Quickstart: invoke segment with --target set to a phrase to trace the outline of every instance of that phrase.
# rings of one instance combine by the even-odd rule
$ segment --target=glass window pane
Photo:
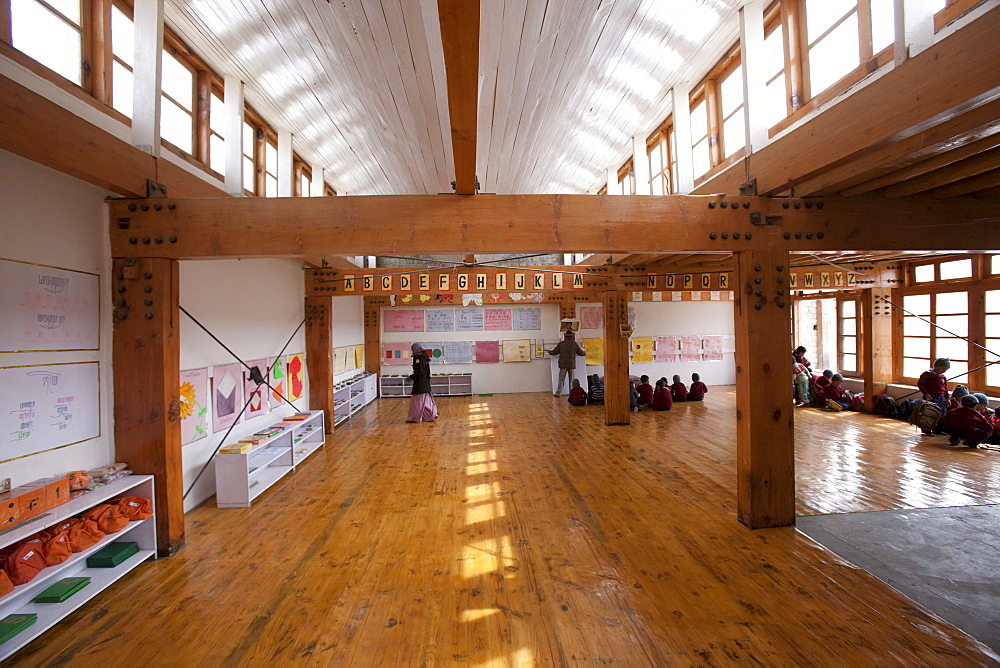
[[[857,321],[853,318],[848,319],[841,320],[841,334],[857,334]]]
[[[252,158],[254,153],[254,128],[245,122],[243,126],[242,149],[243,155]]]
[[[80,0],[47,0],[48,4],[76,25],[81,26],[81,4]]]
[[[958,360],[952,360],[951,367],[946,371],[945,376],[950,379],[955,379],[951,382],[964,384],[968,384],[968,377],[962,374],[967,374],[969,368],[966,361]]]
[[[936,295],[936,312],[939,314],[963,314],[968,313],[968,294],[965,292],[950,292],[948,293],[941,293]]]
[[[931,0],[931,7],[935,13],[936,13],[946,8],[948,0]]]
[[[809,68],[811,93],[814,97],[828,88],[848,73],[857,68],[860,62],[859,49],[859,40],[857,14],[853,14],[828,35],[809,50]]]
[[[168,51],[164,50],[162,56],[162,91],[168,95],[185,110],[189,112],[193,111],[194,83],[193,73],[184,66],[178,59],[171,55]]]
[[[133,108],[133,74],[124,66],[117,62],[113,62],[112,69],[112,107],[129,118],[132,118]]]
[[[723,139],[724,157],[728,158],[740,149],[744,148],[746,143],[744,113],[742,108],[731,117],[723,122]]]
[[[131,67],[134,66],[134,22],[116,6],[112,6],[111,23],[112,45],[112,54]]]
[[[1000,386],[1000,363],[986,367],[986,381],[989,386]],[[987,339],[986,347],[992,350],[1000,352],[1000,339]],[[993,361],[997,358],[987,354],[987,361]]]
[[[273,175],[277,175],[278,169],[278,165],[277,148],[269,143],[265,143],[265,171]]]
[[[853,354],[842,354],[840,366],[841,370],[848,370],[855,371],[858,369],[857,364],[857,356]]]
[[[940,264],[940,276],[941,280],[948,280],[962,278],[968,278],[972,276],[972,264],[971,259],[965,259],[948,262],[944,262]]]
[[[857,353],[857,341],[856,337],[850,336],[841,337],[841,351],[844,353]]]
[[[965,340],[958,338],[939,338],[936,340],[935,353],[935,357],[942,357],[961,360],[968,360],[969,356],[969,348],[968,344]]]
[[[764,55],[765,71],[766,75],[769,79],[784,68],[783,24],[770,33],[764,40]]]
[[[243,189],[252,193],[254,192],[255,180],[255,171],[253,162],[250,158],[244,157],[243,164]]]
[[[267,174],[266,181],[266,188],[265,197],[277,197],[278,188],[277,185],[277,179],[273,176]]]
[[[908,295],[903,297],[903,308],[908,311],[916,315],[929,316],[931,312],[930,307],[930,295]]]
[[[693,148],[693,172],[696,177],[704,174],[710,170],[710,165],[709,143],[706,137]]]
[[[82,51],[80,31],[59,18],[52,12],[33,0],[18,0],[11,4],[11,25],[13,46],[28,56],[78,85],[82,85]]]
[[[210,99],[210,127],[212,131],[219,134],[220,136],[224,136],[225,124],[225,108],[224,101],[212,92]]]
[[[665,194],[663,187],[663,179],[662,175],[657,174],[653,176],[651,183],[651,195],[661,195]]]
[[[304,175],[300,175],[300,192],[301,196],[306,197],[310,196],[310,180]]]
[[[906,316],[903,321],[904,323],[903,331],[905,336],[929,336],[931,328],[929,324],[915,317]]]
[[[840,302],[840,314],[842,318],[850,318],[855,317],[856,313],[856,302],[852,300],[848,301],[844,301]]]
[[[934,269],[935,265],[931,264],[921,265],[914,268],[914,281],[920,283],[934,281],[935,279],[935,273]]]
[[[903,358],[903,376],[911,378],[919,378],[920,374],[929,369],[930,360],[923,358],[917,359],[911,358]]]
[[[225,141],[218,134],[212,134],[210,138],[210,165],[211,169],[224,176],[225,175],[226,157]]]
[[[894,40],[894,0],[871,0],[871,20],[873,53],[876,54],[892,44]]]
[[[737,108],[743,104],[743,93],[742,70],[742,66],[738,66],[720,83],[721,103],[721,109],[723,118],[729,117]]]
[[[193,130],[192,116],[168,99],[162,97],[161,104],[161,136],[181,150],[188,153],[192,153]]]
[[[948,336],[952,335],[966,337],[968,336],[968,316],[962,315],[954,315],[950,316],[939,316],[936,320],[936,324],[945,330],[939,329],[937,332],[938,336]],[[943,331],[948,329],[948,332]]]
[[[994,337],[1000,337],[1000,315],[985,315],[985,333],[987,337],[993,336]],[[999,350],[995,352],[1000,352]]]
[[[766,122],[769,127],[775,125],[787,116],[786,94],[785,83],[785,76],[782,74],[766,86],[765,94],[766,116]]]
[[[1000,255],[994,255],[991,257],[990,268],[990,273],[995,275],[1000,273]]]
[[[829,28],[849,11],[856,8],[858,0],[806,0],[806,12],[808,43],[812,43]]]
[[[910,357],[916,357],[926,359],[930,358],[930,338],[912,338],[908,337],[903,339],[903,355]]]
[[[1000,312],[1000,290],[991,290],[985,292],[985,312],[992,313]]]
[[[700,140],[708,135],[708,127],[707,108],[704,101],[703,101],[691,110],[691,136],[694,144],[698,144]]]

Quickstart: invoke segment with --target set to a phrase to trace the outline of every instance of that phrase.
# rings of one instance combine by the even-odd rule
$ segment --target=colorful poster
[[[512,309],[483,309],[484,331],[511,331],[513,327],[512,316]]]
[[[346,346],[336,349],[338,355],[344,359],[345,372],[353,371],[357,369],[357,361],[355,351],[355,345]]]
[[[210,406],[208,384],[208,368],[190,370],[181,370],[180,375],[180,395],[179,399],[181,423],[181,432],[182,446],[196,441],[207,436]]]
[[[427,332],[450,332],[455,331],[455,310],[451,309],[430,309],[425,312],[425,324]]]
[[[531,344],[529,339],[523,339],[521,340],[507,340],[503,341],[503,362],[529,362],[531,359]]]
[[[278,358],[268,358],[268,368],[270,372],[270,377],[266,379],[270,385],[271,389],[271,404],[274,408],[285,401],[284,397],[286,393],[287,383],[287,358],[283,356]]]
[[[99,350],[99,306],[100,282],[99,275],[9,260],[0,260],[0,351],[13,352],[64,350]]]
[[[497,341],[475,341],[475,354],[477,363],[495,363],[500,362],[500,343]]]
[[[660,363],[666,362],[671,363],[676,362],[677,348],[677,342],[676,337],[670,336],[656,336],[655,355],[654,361]]]
[[[711,335],[702,337],[702,350],[703,360],[707,362],[722,361],[723,357],[723,344],[721,335]]]
[[[419,309],[397,310],[390,310],[388,309],[383,311],[383,332],[424,332],[424,311]]]
[[[603,338],[583,338],[582,346],[586,354],[586,365],[601,365],[604,363],[603,356],[604,352],[603,347]]]
[[[602,306],[590,306],[584,307],[582,305],[579,309],[580,319],[580,329],[603,329],[604,325],[604,315]]]
[[[517,308],[513,310],[513,330],[541,330],[541,310],[538,308]]]
[[[552,349],[559,343],[559,339],[539,339],[535,341],[534,352],[534,356],[539,359],[544,359],[549,357],[548,352],[547,351]]]
[[[681,336],[681,362],[697,362],[701,361],[701,336]]]
[[[424,349],[428,355],[431,364],[442,364],[446,362],[445,355],[444,346],[442,342],[432,342],[434,343],[421,342],[420,344]]]
[[[464,364],[473,362],[473,343],[470,341],[449,341],[444,343],[445,353],[445,358],[448,364]]]
[[[266,385],[257,383],[250,379],[250,372],[244,367],[242,372],[244,383],[244,401],[249,401],[245,414],[245,419],[250,419],[268,413],[270,409],[268,397],[269,393]],[[247,361],[247,366],[252,368],[256,367],[260,370],[262,377],[266,372],[267,363],[265,359]]]
[[[471,309],[457,309],[456,331],[482,331],[484,326],[483,321],[483,309],[469,308]]]
[[[344,354],[343,348],[334,348],[333,355],[333,372],[334,376],[338,376],[347,372],[347,363]]]
[[[635,337],[631,339],[632,358],[632,362],[638,364],[652,363],[654,361],[653,352],[653,337]]]
[[[99,362],[77,362],[0,368],[0,460],[5,461],[80,442],[100,436]]]
[[[363,369],[365,364],[365,348],[364,344],[357,344],[354,346],[355,364],[355,368],[359,369]]]
[[[382,356],[382,363],[388,365],[411,365],[411,343],[387,343],[382,346],[383,355]]]
[[[242,418],[240,412],[243,408],[242,387],[242,365],[237,363],[226,365],[212,367],[213,425],[213,432],[219,432],[239,422]]]
[[[305,371],[304,358],[304,353],[294,354],[288,356],[288,367],[287,371],[288,375],[288,394],[286,395],[289,401],[295,401],[303,396]]]

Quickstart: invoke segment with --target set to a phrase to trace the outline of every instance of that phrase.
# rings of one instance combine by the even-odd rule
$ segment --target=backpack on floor
[[[936,426],[943,413],[941,409],[937,404],[922,399],[914,408],[909,418],[909,422],[923,430],[933,430]]]
[[[858,393],[853,395],[850,401],[849,406],[849,410],[853,411],[858,412],[862,411],[864,406],[864,393]]]
[[[915,399],[909,399],[898,403],[897,406],[897,415],[898,419],[906,420],[908,421],[915,406],[921,400]]]
[[[890,396],[886,394],[879,394],[874,397],[873,408],[873,414],[886,416],[895,419],[898,417],[898,407],[894,399]]]

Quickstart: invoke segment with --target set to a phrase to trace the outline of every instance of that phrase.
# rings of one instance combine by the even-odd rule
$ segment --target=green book
[[[87,558],[87,566],[90,568],[112,568],[118,565],[139,551],[136,543],[132,542],[116,542],[108,545],[93,555]]]
[[[0,620],[0,644],[1,644],[12,638],[22,631],[36,622],[37,618],[37,614],[12,614]]]
[[[64,601],[90,583],[91,578],[87,577],[72,577],[62,579],[44,590],[32,600],[37,603],[58,603]]]

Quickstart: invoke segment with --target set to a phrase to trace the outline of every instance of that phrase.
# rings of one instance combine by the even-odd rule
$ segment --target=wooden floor
[[[188,514],[187,545],[176,557],[146,564],[15,657],[17,665],[148,666],[342,666],[723,665],[996,665],[995,657],[967,636],[792,529],[749,531],[735,520],[735,404],[732,388],[713,387],[705,404],[679,404],[669,413],[640,412],[629,427],[604,427],[600,408],[574,408],[544,393],[440,399],[441,418],[436,424],[404,424],[406,400],[382,400],[344,424],[321,452],[247,510],[219,510],[210,502]],[[799,510],[812,513],[1000,502],[1000,452],[956,450],[913,433],[907,425],[869,416],[797,410]]]

